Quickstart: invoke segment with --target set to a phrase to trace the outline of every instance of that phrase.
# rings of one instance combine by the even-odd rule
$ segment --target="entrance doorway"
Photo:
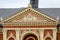
[[[9,40],[15,40],[13,38],[9,38]]]
[[[37,36],[33,34],[28,34],[24,36],[23,40],[38,40]]]
[[[48,37],[44,40],[52,40],[50,39],[52,38]]]

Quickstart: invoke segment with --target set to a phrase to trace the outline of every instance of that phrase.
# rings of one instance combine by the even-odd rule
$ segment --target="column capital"
[[[16,29],[15,31],[18,32],[16,31],[20,31],[20,29]]]
[[[40,29],[39,31],[40,33],[40,40],[45,40],[43,39],[44,35],[44,29]]]
[[[53,40],[56,40],[57,30],[58,29],[53,29]]]
[[[17,29],[15,30],[16,34],[16,40],[19,40],[19,35],[20,37],[19,33],[20,35],[20,29]]]
[[[44,29],[41,29],[38,31],[43,32],[44,32]]]
[[[3,40],[7,40],[7,30],[2,30],[3,34]]]
[[[7,30],[2,30],[3,33],[7,33]]]
[[[57,32],[57,29],[53,29],[53,32]]]

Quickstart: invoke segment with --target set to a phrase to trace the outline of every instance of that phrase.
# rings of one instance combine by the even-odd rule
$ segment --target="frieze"
[[[18,23],[2,23],[3,26],[42,26],[53,25],[57,25],[57,23],[55,22],[22,22]]]

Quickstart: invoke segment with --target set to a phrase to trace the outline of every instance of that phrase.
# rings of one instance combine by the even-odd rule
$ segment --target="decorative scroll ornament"
[[[46,22],[48,20],[44,20],[40,19],[40,21],[36,16],[29,13],[28,15],[23,15],[25,16],[21,19],[23,20],[15,20],[12,22],[44,22],[42,21]]]
[[[26,15],[28,16],[23,16],[25,17],[21,20],[26,21],[36,21],[38,19],[36,17],[31,15],[31,14]]]

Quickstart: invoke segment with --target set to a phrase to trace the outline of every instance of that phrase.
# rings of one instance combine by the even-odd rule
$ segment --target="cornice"
[[[55,22],[21,22],[17,23],[2,23],[3,26],[44,26],[53,25],[57,25],[57,23]]]

